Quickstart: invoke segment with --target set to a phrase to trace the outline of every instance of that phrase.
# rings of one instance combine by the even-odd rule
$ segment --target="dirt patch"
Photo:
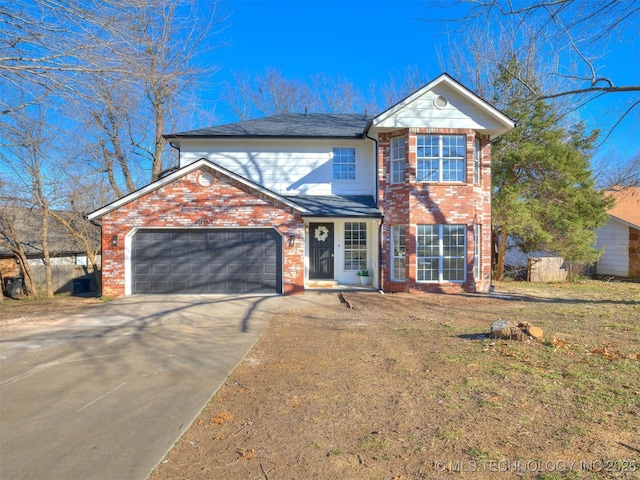
[[[640,284],[585,282],[578,284],[542,285],[499,283],[496,296],[465,295],[345,293],[348,304],[291,309],[277,314],[259,341],[156,470],[150,479],[370,479],[452,478],[462,478],[637,478],[640,466],[640,296]],[[499,317],[540,326],[546,334],[541,341],[510,341],[487,338],[491,323]]]
[[[93,306],[104,303],[96,297],[63,295],[58,297],[33,300],[27,299],[16,299],[6,298],[0,305],[0,337],[25,329],[46,325],[74,314],[84,312]]]

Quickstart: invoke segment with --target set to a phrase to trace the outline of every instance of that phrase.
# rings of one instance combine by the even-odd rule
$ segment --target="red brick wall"
[[[379,134],[379,187],[380,205],[384,215],[382,237],[381,280],[383,291],[488,291],[491,280],[491,199],[490,142],[487,136],[481,137],[481,184],[474,184],[474,158],[476,133],[472,130],[450,129],[413,128]],[[467,226],[467,271],[465,283],[425,283],[416,281],[416,226],[420,224],[463,224]],[[416,183],[416,134],[465,134],[467,139],[466,183]],[[390,225],[405,225],[407,260],[406,282],[395,282],[391,280],[390,263]],[[405,139],[405,184],[390,184],[390,138],[403,135]],[[481,277],[477,282],[474,276],[474,224],[480,224],[482,233],[481,258]]]
[[[115,297],[125,295],[125,237],[138,227],[179,227],[186,228],[209,227],[273,227],[283,236],[284,294],[302,293],[304,289],[304,228],[301,216],[294,209],[225,176],[214,170],[203,169],[191,172],[105,215],[102,219],[102,268],[103,296]],[[197,182],[204,170],[212,174],[214,179],[211,185],[204,187]],[[118,235],[118,246],[112,247],[110,243],[113,235]],[[287,240],[292,235],[296,237],[295,245],[290,247]]]

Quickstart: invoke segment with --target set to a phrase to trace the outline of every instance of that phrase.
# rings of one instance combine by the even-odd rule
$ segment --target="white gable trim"
[[[622,224],[635,229],[640,229],[640,225],[636,225],[632,223],[628,222],[628,221],[614,215],[609,214],[611,220],[613,220],[617,221]]]
[[[202,158],[156,181],[111,203],[89,214],[87,217],[90,220],[98,219],[111,212],[151,192],[171,183],[176,180],[202,167],[207,167],[252,189],[292,208],[302,213],[308,213],[308,210],[286,198],[271,191],[226,169],[215,164],[206,159]]]
[[[515,122],[478,96],[456,81],[446,73],[445,72],[423,87],[372,119],[372,126],[376,127],[386,120],[395,115],[429,91],[438,85],[443,83],[456,91],[479,108],[495,119],[507,129],[511,129],[515,127]]]

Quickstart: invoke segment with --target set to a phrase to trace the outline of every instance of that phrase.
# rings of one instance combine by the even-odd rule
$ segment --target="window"
[[[480,145],[480,141],[477,137],[475,140],[474,167],[474,183],[479,184],[481,183],[480,170],[481,156]]]
[[[405,141],[404,136],[392,138],[390,146],[391,182],[392,184],[399,183],[403,183],[405,179]]]
[[[391,280],[396,281],[406,281],[406,262],[405,239],[405,225],[391,225],[391,248],[392,252],[391,259]]]
[[[464,225],[417,225],[417,281],[430,282],[438,282],[447,281],[462,282],[465,278],[465,258],[466,246]]]
[[[422,182],[463,182],[465,178],[466,148],[466,135],[417,135],[417,169],[416,173],[417,181]]]
[[[346,222],[344,229],[344,249],[345,261],[344,266],[345,270],[356,271],[367,268],[367,252],[366,223],[362,222]]]
[[[481,279],[481,225],[475,223],[474,228],[474,275],[476,279]]]
[[[356,176],[356,161],[355,148],[349,147],[344,147],[340,148],[333,148],[333,180],[355,180]]]

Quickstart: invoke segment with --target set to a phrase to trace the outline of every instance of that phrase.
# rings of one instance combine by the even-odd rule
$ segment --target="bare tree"
[[[500,54],[505,50],[500,48],[491,53],[491,48],[482,48],[485,55],[484,62],[493,64],[508,73],[530,91],[531,100],[569,98],[575,110],[605,95],[616,93],[620,103],[617,107],[617,119],[611,126],[611,130],[640,106],[640,97],[634,93],[640,91],[640,85],[621,85],[616,81],[615,72],[608,72],[603,60],[607,51],[614,48],[622,32],[637,32],[637,24],[640,19],[640,3],[629,1],[593,0],[537,0],[532,2],[521,0],[460,0],[456,6],[462,8],[462,15],[449,19],[458,25],[456,38],[474,37],[477,43],[489,47],[496,42],[495,38],[508,38],[513,52],[535,43],[539,58],[536,80],[534,85],[516,72],[509,72],[509,59]],[[445,5],[448,11],[461,12],[451,5]],[[443,6],[442,2],[432,2],[434,7]],[[606,134],[601,142],[607,139]]]
[[[99,53],[117,50],[112,36],[104,35],[104,3],[96,0],[14,0],[0,5],[0,87],[0,123],[5,115],[19,112],[24,108],[40,103],[45,95],[50,96],[54,93],[78,95],[77,79],[88,73],[105,75],[118,69],[117,65],[108,62],[110,57]]]
[[[429,79],[426,71],[421,71],[419,67],[415,65],[408,65],[401,71],[390,72],[388,80],[380,86],[378,95],[381,108],[386,108],[397,103],[410,94],[416,91],[428,83]]]
[[[14,197],[8,197],[4,194],[0,193],[0,245],[3,245],[10,250],[20,264],[23,276],[24,286],[28,296],[36,298],[39,296],[35,279],[30,268],[24,243],[16,228],[17,223],[18,207]],[[2,187],[6,187],[5,183]]]
[[[175,161],[175,155],[168,147],[162,134],[173,128],[182,108],[196,108],[195,104],[185,105],[184,98],[192,100],[201,78],[212,74],[217,69],[212,63],[201,61],[214,47],[212,39],[227,19],[219,10],[219,1],[201,2],[194,0],[18,0],[0,6],[0,123],[9,129],[12,115],[29,115],[25,111],[29,106],[41,104],[46,94],[50,107],[67,116],[61,123],[75,136],[76,150],[88,154],[109,181],[116,197],[158,178],[168,163]],[[0,135],[0,145],[5,143]]]
[[[51,198],[55,198],[56,190],[56,182],[47,175],[56,171],[49,166],[53,151],[51,139],[46,136],[54,131],[46,128],[46,113],[43,109],[34,106],[27,108],[29,115],[16,116],[12,131],[6,136],[10,141],[11,146],[0,151],[0,164],[4,165],[5,170],[11,172],[14,180],[14,196],[24,199],[26,207],[39,210],[42,214],[37,218],[40,225],[40,234],[42,251],[45,268],[45,293],[47,297],[53,296],[49,242],[49,226],[51,203]],[[16,238],[15,225],[5,227],[9,233],[8,237],[12,237],[12,251],[20,253],[20,249],[15,248]],[[29,290],[34,293],[31,284]]]
[[[640,151],[632,156],[622,160],[614,158],[606,157],[597,162],[594,168],[594,175],[600,188],[608,188],[616,186],[627,187],[636,187],[640,186]]]
[[[313,106],[313,110],[325,113],[355,113],[365,111],[363,95],[355,86],[352,82],[341,76],[332,76],[325,74],[317,74],[310,77],[312,92],[315,102]]]
[[[363,94],[348,80],[340,76],[333,77],[326,74],[315,74],[306,79],[286,78],[278,69],[270,68],[263,74],[252,77],[247,73],[232,72],[232,80],[224,85],[222,97],[240,121],[263,116],[294,113],[353,113],[366,111],[366,105]]]

